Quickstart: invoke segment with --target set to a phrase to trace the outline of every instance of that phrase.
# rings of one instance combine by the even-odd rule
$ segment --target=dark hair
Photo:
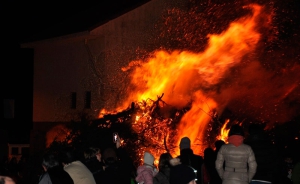
[[[170,167],[170,162],[169,162],[172,158],[171,154],[168,152],[167,153],[163,153],[160,155],[158,167],[160,171],[161,170],[166,167]]]
[[[90,158],[96,157],[97,154],[100,153],[100,148],[92,147],[87,148],[84,152],[84,158],[87,159],[92,159]]]
[[[244,136],[244,132],[242,127],[237,124],[233,125],[232,125],[230,130],[228,136],[235,135],[237,135]]]
[[[52,168],[59,165],[59,162],[57,158],[54,154],[48,153],[46,153],[43,157],[42,165],[46,167],[47,169]]]
[[[65,164],[68,164],[80,159],[77,158],[76,152],[75,154],[75,150],[69,149],[67,149],[60,152],[60,161]]]
[[[117,154],[115,149],[110,147],[109,147],[105,149],[102,156],[103,156],[103,159],[106,165],[111,165],[116,163],[117,161]]]

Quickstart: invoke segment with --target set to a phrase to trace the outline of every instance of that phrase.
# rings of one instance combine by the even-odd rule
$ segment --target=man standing
[[[268,137],[264,130],[263,125],[257,124],[250,124],[248,130],[249,136],[245,139],[244,143],[249,145],[252,149],[254,152],[257,164],[257,169],[255,174],[250,184],[276,184],[285,183],[281,181],[280,180],[280,174],[281,169],[280,164],[280,160],[278,156],[278,152],[276,148]]]
[[[197,173],[197,184],[200,184],[201,182],[201,165],[203,164],[203,160],[202,156],[194,154],[192,149],[191,148],[191,142],[189,138],[187,137],[183,137],[180,142],[180,146],[179,144],[180,150],[180,155],[177,157],[179,158],[181,163],[185,165],[187,165],[193,168]]]
[[[232,126],[229,132],[228,144],[223,145],[220,149],[217,155],[216,166],[218,173],[222,180],[222,184],[249,184],[256,172],[257,164],[255,158],[254,152],[250,146],[243,143],[244,137],[244,133],[241,126],[236,124]],[[222,167],[225,161],[225,168]]]

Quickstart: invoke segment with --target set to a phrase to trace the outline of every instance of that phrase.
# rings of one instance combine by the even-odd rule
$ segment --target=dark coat
[[[255,174],[253,178],[253,180],[260,180],[269,181],[273,183],[278,183],[278,178],[280,174],[280,164],[278,154],[278,152],[276,148],[272,143],[264,134],[259,133],[257,134],[249,135],[249,137],[244,141],[246,145],[247,144],[250,145],[255,155],[256,160],[257,164],[257,169]]]
[[[46,173],[43,174],[39,182],[39,184],[50,184],[48,183],[57,184],[74,184],[73,180],[67,172],[63,170],[63,168],[59,166],[54,166],[56,167],[50,168],[48,169]]]
[[[83,162],[86,166],[92,173],[97,184],[100,183],[101,179],[101,173],[104,172],[103,168],[104,164],[103,163],[98,161],[96,157],[92,157],[94,158],[84,160],[84,162]]]
[[[197,183],[200,184],[202,180],[201,179],[201,167],[203,163],[203,159],[202,156],[194,154],[192,149],[188,148],[184,149],[183,148],[180,152],[180,155],[177,157],[179,158],[181,163],[185,165],[191,166],[193,168],[197,171]]]
[[[136,172],[132,160],[128,154],[127,154],[126,150],[121,147],[117,149],[116,150],[117,159],[116,159],[112,157],[105,158],[105,156],[104,155],[105,171],[101,173],[101,179],[100,183],[115,184],[121,184],[119,183],[126,184],[131,184],[131,181],[133,177],[132,174]]]

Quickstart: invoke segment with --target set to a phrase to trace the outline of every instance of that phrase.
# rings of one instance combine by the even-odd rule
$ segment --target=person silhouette
[[[221,178],[219,176],[215,167],[215,159],[216,161],[215,151],[210,147],[206,147],[204,151],[204,161],[201,167],[202,181],[201,183],[204,184],[221,184],[222,182]]]
[[[250,146],[243,143],[244,137],[244,133],[242,127],[237,124],[231,126],[228,136],[228,144],[223,145],[218,152],[217,157],[215,164],[218,173],[221,179],[223,184],[249,184],[255,174],[257,166],[254,153]],[[225,169],[223,165],[225,161]]]
[[[176,158],[179,158],[181,163],[188,166],[192,167],[196,172],[197,180],[197,184],[200,184],[201,182],[201,166],[203,163],[203,157],[199,155],[194,154],[193,150],[191,148],[191,142],[189,138],[187,137],[183,137],[182,139],[181,137],[179,148],[180,146],[180,155]]]
[[[257,124],[251,124],[248,128],[248,132],[249,134],[247,138],[245,139],[244,143],[249,145],[252,149],[254,152],[257,164],[257,169],[255,174],[250,184],[257,184],[264,183],[262,184],[271,183],[275,184],[277,183],[281,183],[279,182],[280,170],[280,164],[277,150],[265,133],[263,125]]]

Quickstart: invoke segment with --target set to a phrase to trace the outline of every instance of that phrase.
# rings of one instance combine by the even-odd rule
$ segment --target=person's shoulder
[[[253,151],[253,150],[251,146],[247,144],[244,144],[244,143],[240,145],[241,147],[242,148],[246,150],[254,152]]]
[[[197,154],[193,154],[194,157],[198,159],[203,159],[203,157],[202,156]]]

